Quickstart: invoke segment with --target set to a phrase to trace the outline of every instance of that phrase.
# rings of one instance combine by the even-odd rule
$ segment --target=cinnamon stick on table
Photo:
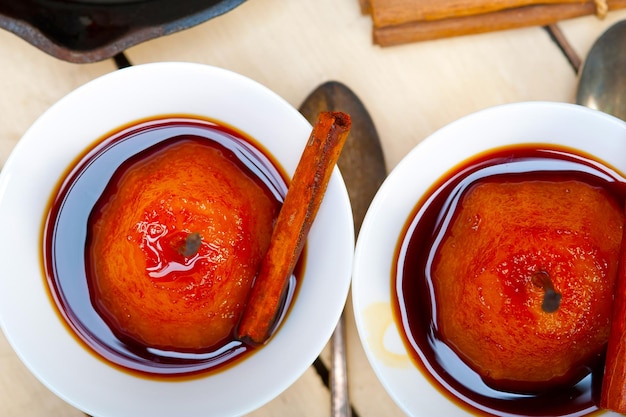
[[[614,300],[612,316],[612,320],[608,343],[605,366],[602,384],[600,403],[600,407],[606,409],[614,411],[622,414],[626,414],[626,229],[622,241],[621,255],[618,274],[614,296]]]
[[[494,5],[510,5],[524,0],[464,0],[475,5],[473,14],[443,8],[449,0],[442,2],[430,2],[432,10],[428,9],[430,14],[426,15],[425,1],[409,2],[415,7],[420,6],[419,10],[410,9],[407,3],[404,9],[390,9],[391,5],[397,2],[406,2],[406,0],[372,0],[371,13],[374,20],[373,42],[381,46],[389,46],[412,42],[422,41],[525,27],[550,25],[566,19],[602,13],[608,11],[626,8],[626,0],[604,0],[608,9],[603,11],[599,10],[597,2],[593,0],[579,0],[575,2],[564,0],[559,2],[545,1],[540,4],[533,4],[525,6],[497,9]],[[480,3],[484,5],[484,10],[494,10],[478,13]]]
[[[472,16],[505,10],[520,10],[527,6],[537,5],[582,4],[586,0],[439,0],[435,1],[429,0],[370,0],[372,19],[376,27],[383,27],[402,24],[410,22],[428,21],[467,16]],[[590,4],[594,5],[595,1],[591,0]]]
[[[351,124],[350,116],[340,112],[321,112],[318,117],[294,174],[276,223],[268,249],[252,288],[248,302],[237,330],[237,337],[244,342],[252,344],[262,344],[268,339],[277,319],[288,283],[305,243],[307,235],[320,206],[332,173],[348,135]]]
[[[362,15],[367,15],[371,14],[371,5],[370,0],[359,0],[359,4],[360,10]]]

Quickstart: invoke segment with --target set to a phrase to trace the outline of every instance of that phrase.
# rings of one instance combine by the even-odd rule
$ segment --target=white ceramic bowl
[[[160,63],[127,68],[96,79],[63,98],[38,119],[18,143],[0,174],[0,229],[5,237],[0,243],[0,264],[4,265],[0,279],[0,324],[12,347],[34,375],[60,397],[88,414],[99,417],[232,416],[250,412],[277,396],[303,374],[327,343],[344,306],[350,283],[354,245],[353,224],[348,195],[338,169],[334,172],[325,197],[308,238],[308,256],[300,291],[287,318],[268,344],[235,365],[212,375],[175,382],[139,377],[114,367],[87,351],[67,329],[48,295],[42,265],[42,230],[45,213],[58,181],[81,154],[97,140],[114,129],[140,119],[176,113],[207,117],[233,126],[260,142],[289,175],[293,173],[311,130],[310,124],[288,103],[258,83],[232,72],[203,65],[183,63]]]
[[[417,203],[433,184],[451,169],[476,154],[491,149],[514,144],[548,144],[561,145],[587,153],[622,172],[626,172],[626,123],[608,115],[576,105],[540,102],[530,102],[499,106],[469,115],[437,131],[413,149],[390,174],[375,197],[364,220],[357,243],[352,287],[353,307],[359,334],[368,358],[381,382],[398,405],[410,416],[430,416],[434,415],[461,416],[473,415],[450,400],[434,387],[410,359],[400,335],[400,325],[394,321],[392,310],[391,277],[396,247],[402,237],[403,229]]]

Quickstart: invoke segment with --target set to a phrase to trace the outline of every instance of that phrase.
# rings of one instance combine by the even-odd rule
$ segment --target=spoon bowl
[[[580,75],[576,100],[578,104],[607,113],[626,121],[626,19],[610,27],[596,41],[592,47],[583,65]]]

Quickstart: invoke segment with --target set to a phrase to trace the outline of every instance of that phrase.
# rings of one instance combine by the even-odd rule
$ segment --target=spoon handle
[[[351,417],[351,409],[348,392],[347,357],[346,352],[345,329],[345,313],[342,314],[333,333],[331,341],[331,367],[330,378],[331,400],[331,417]]]

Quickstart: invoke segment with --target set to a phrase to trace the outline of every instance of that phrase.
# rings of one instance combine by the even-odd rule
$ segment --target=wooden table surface
[[[360,96],[371,113],[381,138],[388,168],[392,169],[407,152],[433,131],[460,117],[490,106],[513,102],[537,100],[573,102],[577,83],[577,72],[545,28],[536,27],[383,48],[371,44],[371,18],[361,15],[357,0],[250,0],[229,13],[182,32],[147,42],[126,51],[126,55],[133,64],[163,61],[188,61],[210,64],[238,72],[267,86],[297,107],[312,89],[327,80],[337,80],[346,84]],[[4,162],[25,131],[52,104],[77,87],[117,68],[113,59],[91,64],[72,64],[50,57],[9,32],[0,31],[0,165]],[[85,416],[51,393],[29,373],[0,333],[0,417],[62,417]],[[352,405],[358,417],[403,415],[376,378],[361,347],[348,299],[347,327],[349,380]],[[330,394],[319,374],[312,366],[292,387],[250,416],[330,416]],[[580,58],[586,56],[594,40],[611,24],[626,17],[626,11],[615,11],[602,20],[592,16],[562,22],[557,25]],[[327,347],[322,354],[323,361],[328,365],[329,351]]]

